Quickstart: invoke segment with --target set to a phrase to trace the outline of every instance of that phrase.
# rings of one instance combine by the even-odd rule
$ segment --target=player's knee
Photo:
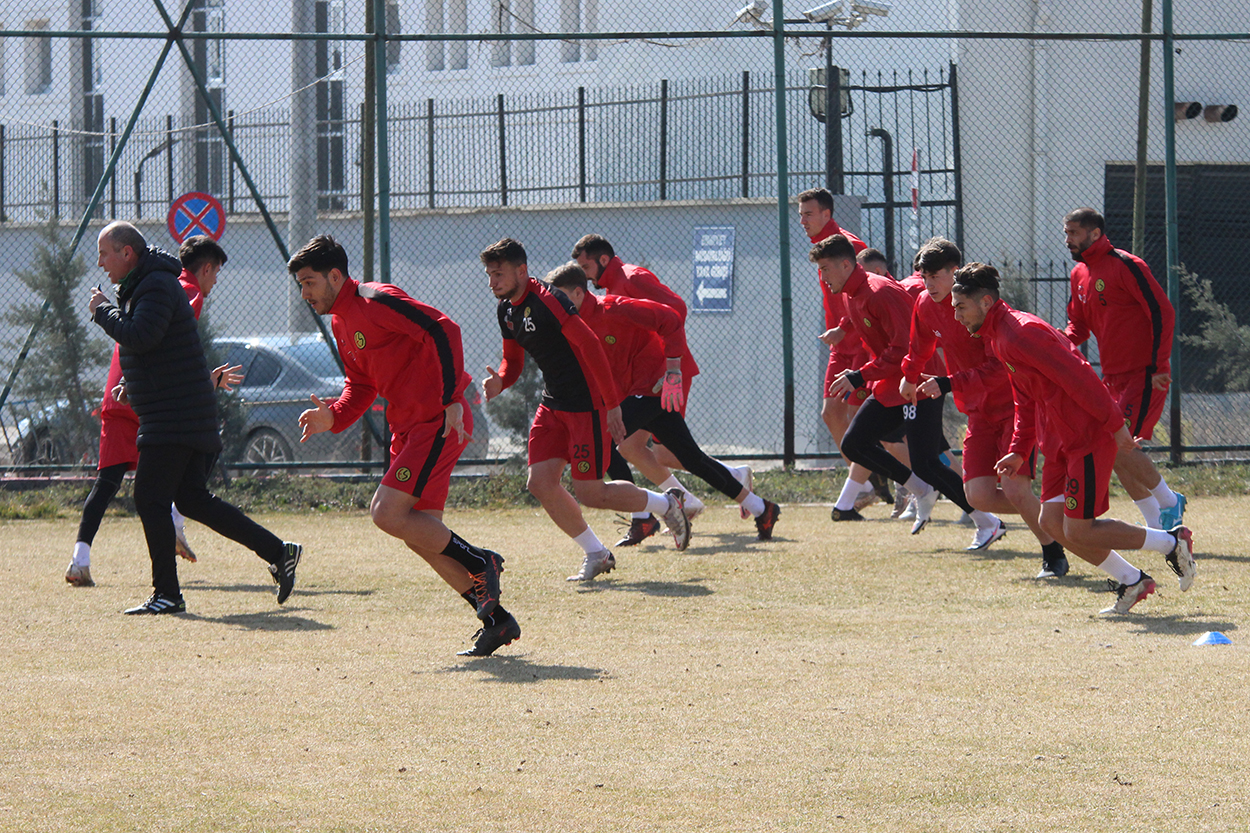
[[[969,503],[974,509],[987,512],[993,512],[996,487],[992,484],[979,482],[979,479],[964,484],[966,497]]]
[[[1065,528],[1064,518],[1061,514],[1057,515],[1050,513],[1042,512],[1040,519],[1040,526],[1044,532],[1057,539],[1062,538],[1067,539]]]

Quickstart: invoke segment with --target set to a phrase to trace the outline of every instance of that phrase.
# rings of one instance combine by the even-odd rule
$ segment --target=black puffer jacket
[[[175,257],[153,246],[142,257],[119,295],[117,307],[106,302],[97,307],[93,318],[119,345],[120,362],[129,401],[140,421],[137,446],[184,445],[210,454],[221,450],[213,385],[198,333],[196,317],[177,277],[182,268]]]

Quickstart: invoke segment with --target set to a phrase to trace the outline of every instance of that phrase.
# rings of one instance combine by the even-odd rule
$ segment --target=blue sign
[[[695,227],[693,241],[693,297],[690,310],[697,313],[728,313],[733,311],[733,293],[734,227]]]
[[[167,227],[172,238],[180,245],[188,238],[197,235],[205,235],[219,241],[225,228],[226,216],[221,203],[213,196],[200,192],[188,192],[175,200],[171,206],[167,218]]]

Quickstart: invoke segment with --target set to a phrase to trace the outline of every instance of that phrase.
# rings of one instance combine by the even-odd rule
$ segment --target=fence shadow
[[[234,614],[216,617],[205,616],[193,613],[179,614],[183,618],[210,623],[221,624],[246,630],[275,632],[296,631],[316,631],[333,630],[335,626],[300,616],[291,614],[289,609],[277,609],[268,611]]]

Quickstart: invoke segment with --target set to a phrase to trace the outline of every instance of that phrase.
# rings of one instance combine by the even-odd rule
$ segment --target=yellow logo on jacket
[[[872,321],[867,317],[866,316],[863,320],[864,325],[867,327],[871,328],[872,326]]]
[[[354,343],[358,349],[364,349],[366,342],[365,336],[362,332],[358,331],[354,335]]]
[[[606,335],[605,338],[605,342],[610,345],[615,344],[617,341],[616,337],[612,335]]]
[[[1016,372],[1016,370],[1012,364],[1005,362],[1004,363],[1009,372],[1014,373]]]
[[[1076,498],[1071,496],[1066,498],[1065,504],[1067,509],[1071,512],[1077,508],[1077,502]]]
[[[406,467],[401,467],[396,471],[395,476],[399,482],[406,482],[411,479],[412,474],[410,469]]]
[[[1094,284],[1095,290],[1102,293],[1105,289],[1105,283],[1102,279],[1098,279]]]

